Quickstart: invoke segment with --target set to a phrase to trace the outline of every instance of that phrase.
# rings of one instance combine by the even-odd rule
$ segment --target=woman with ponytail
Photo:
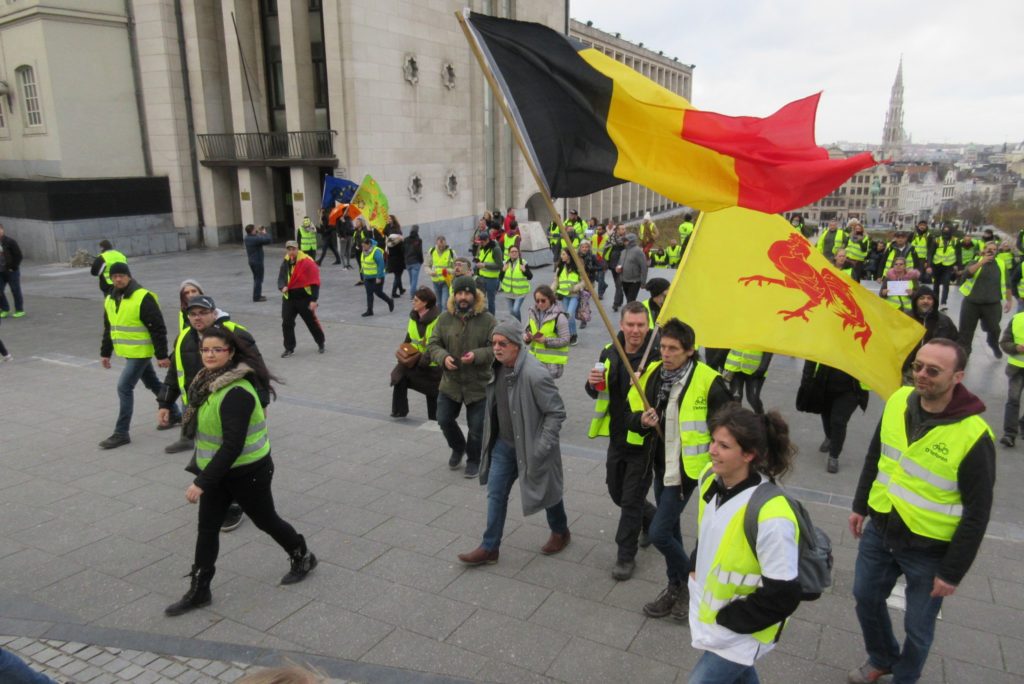
[[[777,643],[786,620],[799,606],[801,591],[798,576],[798,524],[794,513],[784,497],[778,495],[765,502],[758,514],[757,537],[753,549],[747,539],[743,523],[748,503],[757,487],[788,472],[795,449],[789,438],[788,426],[775,410],[761,416],[732,403],[714,414],[709,423],[712,439],[709,449],[711,462],[700,478],[700,495],[698,515],[698,546],[694,555],[689,584],[691,601],[689,616],[693,647],[705,651],[691,674],[689,684],[755,684],[760,681],[753,665]]]

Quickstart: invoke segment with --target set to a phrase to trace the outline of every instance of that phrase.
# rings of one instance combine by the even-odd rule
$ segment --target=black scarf
[[[659,387],[656,403],[660,406],[666,402],[670,394],[672,386],[683,377],[692,365],[692,361],[688,361],[675,370],[668,370],[663,363],[660,369],[660,375],[661,383]]]

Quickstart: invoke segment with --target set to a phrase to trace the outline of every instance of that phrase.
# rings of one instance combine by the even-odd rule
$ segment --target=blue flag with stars
[[[358,184],[350,180],[331,176],[325,176],[322,204],[322,208],[327,209],[332,209],[336,203],[346,204],[350,203],[353,196],[358,188]]]

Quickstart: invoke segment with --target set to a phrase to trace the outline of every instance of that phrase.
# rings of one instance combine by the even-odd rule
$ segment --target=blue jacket
[[[264,265],[264,257],[263,246],[271,243],[271,237],[268,235],[263,235],[254,234],[243,236],[243,243],[245,247],[249,263],[253,265]]]

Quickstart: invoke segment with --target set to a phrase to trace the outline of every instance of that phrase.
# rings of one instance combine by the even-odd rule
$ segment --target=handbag
[[[396,352],[396,357],[400,364],[408,368],[412,368],[416,366],[420,359],[422,353],[411,343],[405,342],[401,344]]]
[[[795,402],[796,411],[814,414],[822,414],[825,401],[825,386],[823,379],[814,374],[802,380],[797,392]]]

